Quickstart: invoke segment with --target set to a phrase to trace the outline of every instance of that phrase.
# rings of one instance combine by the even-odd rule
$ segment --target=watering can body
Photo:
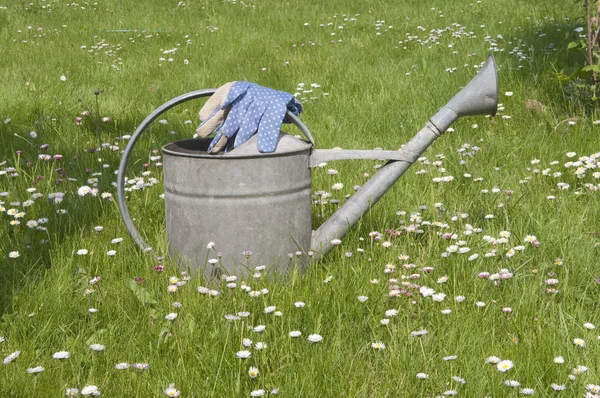
[[[341,239],[350,227],[355,224],[450,125],[459,117],[477,115],[495,115],[498,101],[497,73],[493,57],[489,56],[474,79],[440,109],[411,140],[396,151],[320,150],[314,148],[314,141],[306,126],[289,111],[286,116],[301,130],[308,142],[282,133],[275,153],[266,154],[257,152],[256,135],[238,148],[225,154],[211,155],[206,152],[210,140],[187,140],[175,142],[163,147],[167,233],[170,254],[179,259],[183,267],[190,267],[194,270],[203,267],[205,277],[210,278],[226,275],[248,275],[254,266],[271,265],[283,273],[292,265],[306,266],[306,255],[311,253],[317,259],[331,250],[334,239]],[[389,161],[314,232],[311,223],[311,167],[323,162],[343,159],[384,159]],[[163,113],[180,103],[214,94],[215,89],[192,92],[175,98],[159,107],[140,124],[132,136],[123,154],[117,177],[117,191],[121,215],[131,236],[143,250],[151,251],[133,223],[126,204],[125,176],[127,163],[136,142],[144,130]]]
[[[255,266],[277,264],[279,271],[286,272],[288,266],[299,263],[302,267],[306,262],[302,258],[309,249],[311,241],[311,174],[309,166],[309,158],[312,147],[310,143],[282,133],[276,152],[270,154],[234,152],[224,155],[211,155],[206,152],[211,139],[185,140],[171,143],[163,147],[163,157],[167,236],[171,255],[192,267],[195,272],[201,266],[206,277],[212,278],[227,275],[249,274]],[[291,261],[300,257],[300,261]]]

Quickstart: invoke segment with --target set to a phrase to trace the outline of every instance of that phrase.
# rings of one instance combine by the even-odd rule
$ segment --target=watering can
[[[497,73],[494,58],[490,55],[473,80],[440,109],[410,141],[398,151],[370,150],[327,150],[315,149],[314,139],[305,124],[289,111],[287,117],[304,135],[306,140],[282,133],[274,153],[259,153],[256,148],[257,134],[238,148],[223,154],[208,154],[207,149],[211,139],[195,139],[173,142],[163,147],[163,161],[167,235],[170,253],[185,267],[191,267],[192,271],[204,266],[204,276],[210,278],[231,275],[243,276],[252,272],[249,257],[254,265],[275,265],[274,269],[284,273],[291,265],[304,267],[308,261],[293,262],[289,260],[298,252],[302,258],[318,258],[328,253],[337,242],[383,195],[424,152],[458,117],[476,115],[495,115],[498,101]],[[388,161],[321,226],[313,231],[311,223],[311,167],[327,162],[342,159],[375,159]],[[151,250],[139,233],[131,219],[126,203],[125,192],[126,166],[135,143],[147,127],[163,113],[177,105],[190,100],[212,95],[216,90],[208,89],[191,92],[172,99],[155,110],[136,129],[123,154],[118,173],[118,197],[121,214],[128,231],[140,248]]]

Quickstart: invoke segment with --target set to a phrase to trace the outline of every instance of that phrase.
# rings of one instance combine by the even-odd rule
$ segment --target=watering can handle
[[[160,106],[148,116],[143,121],[137,128],[131,137],[127,146],[124,152],[119,166],[117,178],[117,194],[119,207],[122,218],[131,236],[140,248],[144,251],[150,251],[152,250],[139,233],[130,216],[126,201],[125,190],[125,172],[129,158],[137,141],[141,135],[150,125],[155,120],[161,115],[172,108],[184,102],[195,99],[212,95],[216,92],[216,89],[205,89],[187,93],[174,98]],[[306,125],[295,115],[288,111],[286,115],[288,119],[301,131],[314,147],[314,140]]]

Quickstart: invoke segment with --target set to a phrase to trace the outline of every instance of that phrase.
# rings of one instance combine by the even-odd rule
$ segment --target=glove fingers
[[[204,138],[208,136],[218,129],[222,125],[227,113],[225,110],[219,109],[216,113],[206,120],[196,129],[196,133],[200,138]]]
[[[226,145],[228,140],[226,136],[225,137],[221,130],[219,130],[219,131],[210,144],[207,151],[212,154],[215,154],[221,152]]]
[[[287,109],[284,102],[272,102],[267,108],[260,120],[258,128],[258,151],[262,153],[270,153],[275,151],[278,141],[280,133],[280,128]]]
[[[199,118],[201,121],[205,121],[211,117],[219,108],[225,108],[222,105],[227,97],[232,87],[237,82],[229,82],[220,87],[207,101],[201,109],[199,113]]]
[[[233,138],[239,129],[247,113],[249,108],[253,102],[253,97],[246,95],[238,102],[237,102],[231,106],[229,114],[228,114],[222,129],[225,136],[229,138]]]
[[[249,88],[255,84],[243,81],[233,82],[230,90],[222,104],[223,107],[227,107],[237,100],[243,98],[246,94]]]
[[[268,102],[264,102],[254,101],[249,107],[247,111],[243,121],[236,136],[235,140],[234,149],[246,142],[250,138],[257,132],[258,126],[262,116],[269,105]]]

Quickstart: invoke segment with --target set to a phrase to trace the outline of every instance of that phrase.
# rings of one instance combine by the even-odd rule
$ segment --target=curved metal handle
[[[184,94],[174,98],[160,106],[149,115],[137,128],[130,139],[123,154],[118,170],[117,181],[117,195],[120,212],[124,223],[128,230],[130,235],[139,247],[144,251],[150,251],[152,250],[139,233],[132,220],[127,206],[125,194],[125,172],[129,158],[136,143],[140,136],[149,126],[154,121],[163,113],[180,104],[187,101],[211,95],[215,93],[217,89],[203,89]],[[295,115],[288,111],[286,115],[289,120],[302,132],[314,147],[314,140],[306,125]]]

